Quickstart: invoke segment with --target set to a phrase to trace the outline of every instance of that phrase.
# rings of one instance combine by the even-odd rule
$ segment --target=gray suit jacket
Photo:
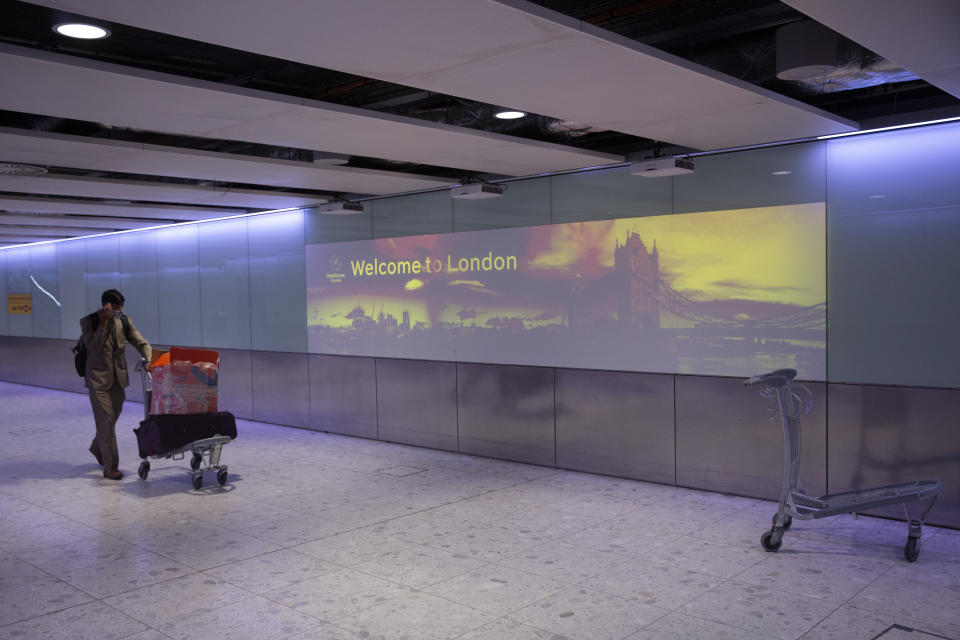
[[[87,355],[85,374],[85,387],[95,390],[109,390],[117,380],[121,387],[128,387],[129,381],[125,356],[125,345],[129,341],[149,363],[152,355],[151,346],[136,328],[132,320],[128,316],[129,332],[125,336],[122,321],[116,318],[111,319],[104,325],[93,329],[98,317],[96,312],[81,319],[80,324]]]

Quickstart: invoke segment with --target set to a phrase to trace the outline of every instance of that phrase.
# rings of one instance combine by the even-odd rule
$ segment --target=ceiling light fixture
[[[779,171],[775,171],[771,172],[773,176],[774,175],[788,175],[792,173],[792,171],[786,170],[777,170]]]
[[[503,110],[495,114],[495,118],[506,120],[518,119],[526,116],[525,112],[513,110]]]
[[[84,23],[60,23],[53,26],[53,30],[61,35],[72,38],[92,40],[106,38],[112,33],[104,27],[96,25]]]

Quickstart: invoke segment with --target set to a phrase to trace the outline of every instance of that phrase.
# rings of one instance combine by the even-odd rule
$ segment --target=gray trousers
[[[98,390],[88,389],[96,426],[96,433],[89,450],[103,461],[104,472],[117,470],[119,462],[115,425],[120,415],[125,398],[124,389],[117,382],[108,390]]]

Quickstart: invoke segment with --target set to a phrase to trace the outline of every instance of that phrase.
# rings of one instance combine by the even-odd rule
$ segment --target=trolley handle
[[[770,387],[778,388],[786,385],[795,378],[798,372],[794,369],[779,369],[774,371],[752,377],[744,382],[745,386],[750,386],[760,384],[764,384]]]

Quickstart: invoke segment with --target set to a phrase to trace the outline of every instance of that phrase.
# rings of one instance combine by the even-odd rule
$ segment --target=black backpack
[[[74,363],[77,374],[81,377],[85,377],[85,373],[87,357],[87,351],[82,334],[76,343],[71,349],[74,355]],[[121,319],[123,327],[124,335],[128,337],[129,331],[129,319],[124,315]],[[96,331],[99,324],[99,316],[96,312],[91,315],[93,323],[93,330]]]

